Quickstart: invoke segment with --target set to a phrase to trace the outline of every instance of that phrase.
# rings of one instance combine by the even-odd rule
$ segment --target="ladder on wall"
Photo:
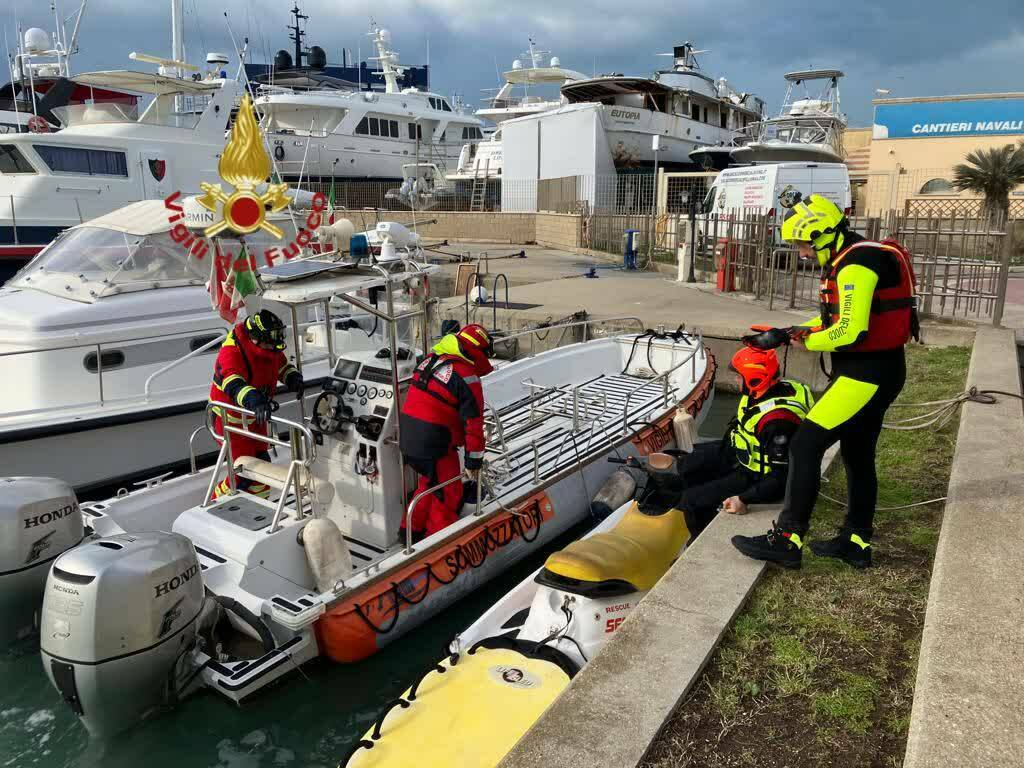
[[[485,205],[490,157],[485,162],[483,172],[483,176],[480,175],[480,168],[478,164],[475,168],[474,173],[473,184],[471,194],[470,211],[477,212],[482,212]]]

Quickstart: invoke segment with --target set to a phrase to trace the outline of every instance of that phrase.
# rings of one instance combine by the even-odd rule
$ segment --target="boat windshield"
[[[9,285],[14,287],[31,288],[82,301],[90,301],[116,293],[184,285],[203,284],[209,275],[209,262],[192,259],[186,250],[172,240],[168,231],[142,236],[101,227],[83,226],[66,231],[13,278]]]
[[[112,103],[94,103],[92,104],[77,104],[54,108],[53,112],[64,128],[88,125],[135,122],[138,117],[138,111],[136,105]]]

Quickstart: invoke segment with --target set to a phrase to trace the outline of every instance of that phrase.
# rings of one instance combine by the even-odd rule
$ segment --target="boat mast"
[[[294,67],[299,70],[302,65],[302,60],[304,56],[302,42],[305,34],[301,28],[301,21],[308,20],[308,16],[301,13],[296,1],[291,12],[294,17],[295,23],[287,27],[291,32],[289,39],[295,42],[295,48]]]
[[[184,61],[184,28],[183,19],[182,0],[171,0],[172,44],[172,51],[171,58],[176,62],[180,62]],[[175,71],[178,78],[184,78],[184,71],[180,68],[176,66]]]

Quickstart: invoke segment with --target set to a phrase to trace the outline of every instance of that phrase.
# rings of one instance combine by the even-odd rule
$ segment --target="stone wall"
[[[581,216],[568,214],[473,212],[437,212],[428,210],[417,214],[417,230],[428,240],[443,240],[521,244],[538,244],[549,247],[571,249],[579,248],[581,243]],[[358,231],[373,228],[378,218],[387,218],[408,225],[413,221],[409,212],[397,212],[393,214],[357,211],[345,211],[338,214],[350,218]]]
[[[581,217],[577,215],[563,214],[539,213],[535,215],[535,242],[541,245],[549,247],[572,249],[579,248],[581,244],[580,232],[581,228]]]

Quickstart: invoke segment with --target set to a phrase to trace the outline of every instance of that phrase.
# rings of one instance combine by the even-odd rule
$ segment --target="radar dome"
[[[218,64],[223,65],[229,63],[229,59],[226,54],[218,52],[208,52],[206,58],[207,64]]]
[[[51,49],[50,39],[47,33],[43,30],[39,28],[29,28],[24,35],[24,46],[28,53],[37,54]]]
[[[322,47],[313,45],[310,49],[308,57],[308,63],[311,68],[315,70],[322,70],[326,68],[327,64],[327,56],[325,51]]]
[[[560,67],[560,61],[559,57],[556,56],[551,58],[550,63],[550,67],[555,68]]]
[[[512,65],[512,69],[515,70],[521,70],[523,65],[521,61],[517,59],[513,61]]]
[[[274,57],[274,65],[275,69],[288,69],[292,67],[293,62],[290,53],[284,49],[277,51]]]
[[[390,30],[386,29],[380,29],[379,34],[382,41],[386,44],[390,44],[392,38]]]

